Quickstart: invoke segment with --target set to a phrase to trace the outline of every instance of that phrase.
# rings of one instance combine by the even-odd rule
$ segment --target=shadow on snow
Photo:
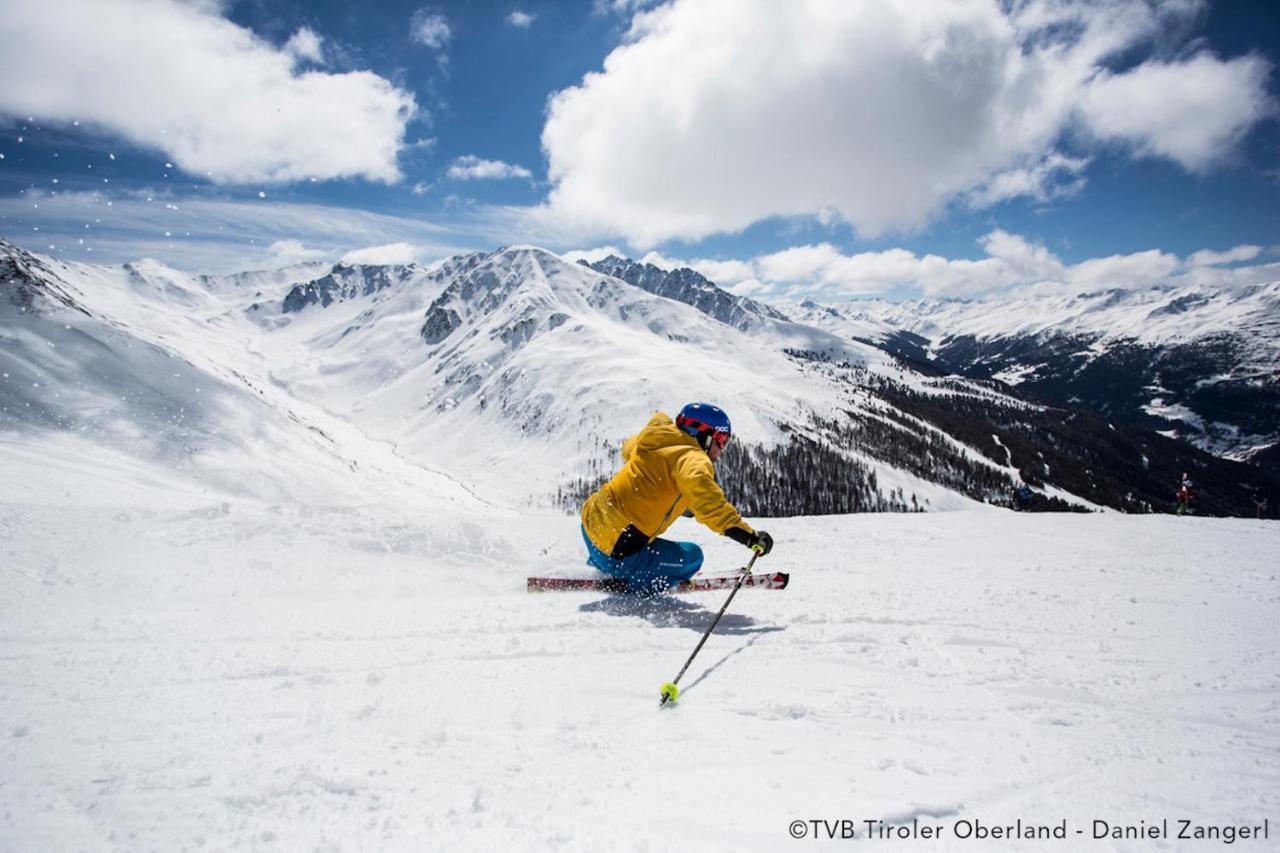
[[[631,595],[612,595],[600,600],[581,605],[580,611],[586,613],[599,613],[619,617],[640,617],[657,627],[668,628],[684,628],[700,634],[706,631],[717,611],[707,609],[700,605],[667,595],[659,595],[646,597]],[[759,625],[754,618],[742,614],[726,613],[716,626],[715,634],[736,635],[760,634],[786,630],[777,625]]]

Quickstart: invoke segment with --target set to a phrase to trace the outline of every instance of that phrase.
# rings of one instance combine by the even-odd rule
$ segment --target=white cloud
[[[1280,263],[1273,262],[1262,264],[1231,268],[1211,267],[1195,267],[1178,278],[1182,282],[1220,288],[1245,288],[1256,284],[1280,281]]]
[[[571,263],[576,263],[580,260],[584,260],[591,264],[612,256],[627,257],[627,253],[615,246],[604,246],[585,250],[573,250],[566,252],[561,255],[565,260]]]
[[[1083,173],[1089,162],[1088,158],[1071,158],[1054,150],[1036,163],[1028,167],[1015,168],[995,174],[969,196],[969,202],[972,207],[981,209],[1008,200],[1020,197],[1028,197],[1041,202],[1047,202],[1060,198],[1069,198],[1079,193],[1086,183]]]
[[[1088,86],[1081,106],[1090,128],[1099,136],[1130,142],[1140,154],[1170,158],[1190,171],[1202,171],[1229,154],[1248,129],[1272,111],[1272,103],[1263,94],[1271,65],[1259,56],[1246,56],[1224,62],[1204,51],[1190,59],[1175,63],[1148,62],[1122,75],[1101,72]]]
[[[1240,245],[1224,252],[1220,252],[1209,250],[1203,250],[1193,253],[1188,260],[1191,266],[1199,267],[1227,265],[1252,260],[1259,256],[1262,251],[1262,247],[1254,245]]]
[[[996,2],[992,0],[885,0],[881,2],[772,2],[768,0],[675,0],[636,15],[625,41],[605,59],[603,70],[552,96],[542,138],[553,186],[544,215],[562,226],[599,237],[620,236],[642,250],[669,239],[693,240],[739,230],[770,217],[822,216],[848,223],[862,236],[922,227],[957,198],[979,207],[1022,195],[1045,201],[1079,191],[1088,153],[1061,150],[1065,139],[1087,144],[1089,136],[1070,132],[1081,123],[1100,137],[1128,139],[1142,151],[1196,167],[1219,155],[1265,112],[1264,63],[1252,57],[1225,63],[1203,53],[1191,60],[1109,76],[1103,64],[1118,53],[1147,50],[1198,12],[1199,3],[1154,4],[1121,0]],[[1119,104],[1157,82],[1172,103],[1154,115],[1121,121]]]
[[[628,15],[646,6],[651,5],[658,0],[593,0],[593,10],[598,14],[613,13],[621,15]]]
[[[667,257],[656,251],[650,251],[639,259],[641,263],[651,264],[663,270],[670,271],[681,268],[689,268],[726,289],[732,289],[754,279],[757,273],[751,263],[738,260],[696,259],[675,259]],[[762,287],[759,282],[755,282],[755,289]]]
[[[828,243],[797,247],[753,260],[762,280],[826,290],[845,296],[865,296],[908,291],[931,297],[963,297],[980,296],[1030,285],[1067,285],[1078,288],[1143,287],[1166,280],[1180,267],[1177,257],[1156,251],[1091,260],[1069,267],[1041,245],[1031,243],[1022,237],[995,230],[981,240],[987,256],[980,259],[950,259],[932,254],[921,256],[901,248],[845,256]]]
[[[322,250],[306,248],[300,240],[294,239],[287,239],[273,242],[267,247],[268,259],[268,265],[272,267],[285,266],[303,262],[322,259],[326,257],[326,253]]]
[[[413,95],[368,72],[295,74],[295,54],[268,45],[249,31],[199,6],[168,0],[10,0],[0,6],[0,112],[55,123],[80,122],[97,126],[138,145],[161,151],[184,171],[225,183],[266,183],[349,177],[392,183],[401,177],[396,160],[406,124],[416,111]]]
[[[50,242],[59,247],[54,255],[69,260],[116,264],[151,256],[175,267],[195,272],[231,272],[280,266],[280,255],[295,249],[331,260],[340,257],[351,248],[402,243],[418,247],[420,258],[436,258],[500,245],[511,233],[505,220],[498,226],[481,216],[455,219],[446,223],[325,205],[171,196],[159,191],[108,195],[98,192],[28,193],[0,199],[0,213],[10,239],[35,251],[47,252]]]
[[[728,287],[738,286],[755,278],[755,271],[751,265],[737,260],[724,260],[697,259],[687,265],[712,281]]]
[[[735,293],[768,293],[786,290],[791,298],[819,297],[835,299],[866,296],[980,297],[1031,287],[1053,287],[1082,292],[1113,288],[1144,288],[1159,284],[1205,284],[1219,286],[1241,286],[1280,279],[1280,263],[1221,270],[1218,265],[1252,260],[1262,252],[1257,246],[1240,246],[1226,252],[1198,251],[1184,260],[1171,253],[1155,250],[1085,260],[1074,265],[1065,263],[1041,243],[997,229],[978,240],[986,256],[978,259],[951,259],[932,254],[921,256],[902,248],[846,255],[830,243],[803,245],[741,261],[687,261],[650,254],[667,270],[687,265]]]
[[[519,10],[514,10],[508,15],[506,20],[509,24],[518,28],[530,28],[537,15]]]
[[[770,285],[765,285],[755,279],[750,279],[725,287],[725,289],[736,295],[750,297],[768,295],[774,288]]]
[[[657,251],[650,251],[639,259],[640,263],[649,264],[669,272],[681,266],[688,266],[682,262],[670,260]]]
[[[1132,254],[1087,260],[1069,268],[1066,275],[1066,281],[1070,286],[1087,291],[1119,287],[1129,289],[1146,287],[1168,281],[1183,265],[1176,255],[1156,250],[1149,250]]]
[[[411,15],[410,24],[410,37],[415,42],[437,51],[442,51],[446,49],[452,37],[452,31],[443,15],[424,8],[416,11]]]
[[[455,180],[495,180],[517,178],[532,180],[532,174],[523,167],[499,161],[482,159],[473,155],[465,155],[454,160],[447,170],[446,177]]]
[[[322,38],[309,28],[303,27],[298,30],[286,43],[284,47],[285,52],[297,59],[304,59],[316,63],[323,63]]]
[[[421,254],[421,249],[409,243],[401,242],[377,246],[373,246],[347,252],[339,261],[348,265],[406,265],[416,262]]]
[[[1065,272],[1064,264],[1042,244],[1029,242],[1026,238],[997,229],[985,235],[979,242],[989,257],[1001,262],[1007,270],[1012,281],[1031,284],[1050,281],[1061,280]]]

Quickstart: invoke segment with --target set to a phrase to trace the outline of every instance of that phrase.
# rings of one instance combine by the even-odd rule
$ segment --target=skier
[[[1194,485],[1188,473],[1184,472],[1182,476],[1178,490],[1176,494],[1177,500],[1176,514],[1181,515],[1188,513],[1191,509],[1191,505],[1194,499],[1193,489]]]
[[[625,464],[614,477],[586,500],[581,511],[582,531],[590,563],[605,574],[626,580],[630,588],[654,593],[692,577],[701,567],[704,557],[698,544],[656,538],[688,509],[697,520],[717,533],[726,535],[748,548],[760,547],[762,555],[770,553],[773,542],[768,533],[752,529],[728,500],[714,478],[714,463],[720,458],[732,432],[729,419],[720,408],[703,402],[685,405],[674,422],[664,413],[656,412],[642,430],[625,442],[621,452]]]
[[[1030,506],[1032,498],[1032,492],[1029,486],[1024,482],[1020,482],[1014,489],[1015,510],[1023,510]]]

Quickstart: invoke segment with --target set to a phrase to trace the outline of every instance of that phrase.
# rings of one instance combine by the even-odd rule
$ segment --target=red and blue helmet
[[[676,419],[676,426],[695,438],[704,450],[709,450],[713,440],[722,450],[731,436],[731,424],[725,412],[716,406],[705,403],[690,403],[682,408]]]

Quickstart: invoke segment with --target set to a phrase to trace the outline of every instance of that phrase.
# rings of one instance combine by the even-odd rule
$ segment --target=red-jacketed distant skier
[[[773,548],[770,534],[752,529],[727,499],[715,479],[714,464],[721,456],[732,432],[728,417],[719,407],[704,403],[686,404],[674,422],[665,413],[655,413],[645,427],[623,444],[622,455],[625,464],[614,477],[586,500],[580,516],[590,563],[608,575],[625,580],[630,588],[645,591],[659,591],[692,577],[702,566],[703,552],[697,544],[657,538],[688,509],[699,522],[749,548],[759,547],[763,556]]]
[[[1177,500],[1176,515],[1182,515],[1191,511],[1193,503],[1195,499],[1194,488],[1194,484],[1188,473],[1183,473],[1176,496]]]

